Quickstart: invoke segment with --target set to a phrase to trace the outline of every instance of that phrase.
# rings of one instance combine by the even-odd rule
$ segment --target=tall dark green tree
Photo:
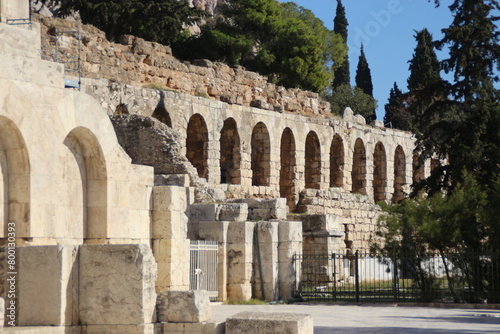
[[[348,51],[347,45],[348,35],[348,21],[346,15],[345,8],[342,3],[341,0],[337,0],[337,4],[336,13],[334,20],[334,32],[342,37],[346,50]],[[332,86],[333,90],[337,88],[341,85],[350,85],[350,69],[349,60],[347,54],[344,61],[335,71]]]
[[[423,29],[423,30],[416,32],[415,39],[418,42],[413,54],[413,58],[409,62],[410,75],[408,79],[408,90],[410,91],[418,90],[429,85],[433,85],[440,81],[441,81],[440,72],[440,65],[435,52],[433,42],[432,36],[427,29]]]
[[[446,159],[447,163],[440,168],[433,171],[432,182],[428,182],[428,187],[435,191],[445,188],[453,189],[463,178],[463,171],[472,172],[481,184],[493,184],[492,179],[500,174],[500,120],[499,91],[493,84],[499,80],[497,71],[500,67],[500,33],[496,24],[499,18],[491,15],[493,10],[500,10],[498,0],[455,0],[450,7],[454,19],[450,27],[443,30],[444,38],[436,43],[439,50],[448,47],[450,51],[449,58],[441,62],[442,68],[448,73],[453,73],[453,82],[430,85],[415,95],[416,99],[422,100],[437,93],[448,98],[435,100],[423,113],[418,140],[419,146],[428,157],[432,154],[437,154]]]
[[[184,26],[199,22],[206,13],[198,9],[189,7],[188,3],[184,1],[154,0],[71,0],[63,4],[58,15],[63,16],[70,14],[73,11],[78,11],[83,22],[87,24],[92,24],[105,32],[108,39],[115,41],[123,34],[131,34],[143,38],[147,40],[169,45],[176,41],[183,36]]]
[[[397,129],[409,131],[412,129],[412,124],[413,118],[410,113],[408,106],[408,94],[405,94],[398,88],[396,81],[390,91],[390,95],[387,104],[385,104],[385,111],[384,122],[386,125]]]
[[[372,97],[373,97],[373,87],[370,69],[364,52],[364,48],[362,44],[356,74],[356,87],[360,88],[364,93]],[[366,116],[368,124],[371,121],[376,119],[375,110],[373,110],[371,114]]]

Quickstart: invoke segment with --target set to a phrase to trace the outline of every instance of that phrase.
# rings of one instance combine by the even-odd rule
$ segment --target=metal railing
[[[390,256],[357,251],[338,254],[321,255],[295,254],[294,265],[299,274],[295,296],[308,300],[367,302],[411,302],[418,303],[427,302],[450,303],[500,303],[500,254],[428,254],[424,257],[418,257],[413,254],[401,254]]]
[[[219,296],[218,287],[218,243],[214,241],[191,240],[190,247],[190,290],[207,290],[209,294],[210,299],[215,299]]]

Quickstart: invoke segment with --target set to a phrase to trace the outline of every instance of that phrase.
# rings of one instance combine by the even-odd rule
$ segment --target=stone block
[[[80,322],[85,325],[135,325],[152,323],[156,301],[155,284],[157,276],[156,262],[150,247],[144,244],[136,245],[83,245],[80,250],[80,295]]]
[[[245,203],[232,203],[228,204],[220,204],[220,212],[218,220],[225,221],[243,221],[248,220],[248,205]]]
[[[160,323],[155,325],[155,334],[193,334],[225,334],[225,322],[220,323],[210,322],[205,322],[203,323]]]
[[[226,334],[252,334],[257,332],[262,333],[276,333],[299,334],[312,334],[314,329],[312,316],[307,314],[287,313],[250,312],[248,311],[239,313],[227,319],[226,324]]]
[[[268,198],[264,199],[239,199],[232,201],[235,203],[246,203],[248,206],[248,220],[262,220],[275,219],[282,220],[286,219],[288,212],[288,207],[286,202],[286,198]]]
[[[194,291],[163,291],[158,294],[157,303],[157,321],[162,322],[191,323],[195,323],[211,321],[212,316],[208,291],[203,290],[198,290]]]
[[[17,315],[18,326],[60,326],[76,324],[78,320],[78,267],[77,262],[78,246],[28,246],[26,247],[17,247],[18,266],[17,287],[18,306]]]
[[[159,239],[153,240],[153,251],[158,268],[158,278],[156,282],[156,291],[173,290],[189,290],[189,240],[184,238],[185,239]]]
[[[353,120],[354,122],[362,125],[366,125],[366,120],[362,115],[356,114],[355,116],[354,114]]]
[[[188,174],[156,174],[154,177],[154,185],[157,186],[172,186],[189,187],[190,183],[190,179]]]
[[[257,229],[258,247],[254,251],[256,258],[253,263],[255,275],[254,294],[257,298],[270,301],[279,299],[278,278],[278,230],[279,222],[271,222],[263,221],[257,223]],[[261,290],[261,279],[263,282],[264,294]],[[260,260],[260,267],[262,270],[262,278],[260,274],[259,262]]]
[[[113,334],[117,333],[136,334],[155,334],[155,324],[143,324],[141,325],[92,325],[82,326],[82,330],[81,333],[86,334]]]
[[[255,222],[230,222],[228,227],[227,248],[227,257],[228,279],[227,293],[230,300],[237,301],[242,301],[250,299],[252,293],[251,286],[253,255],[253,241]]]
[[[279,223],[279,246],[278,250],[279,274],[279,294],[281,300],[288,300],[293,297],[293,293],[296,287],[294,285],[301,280],[300,279],[294,265],[293,260],[294,255],[303,251],[302,246],[303,235],[302,232],[302,222],[298,221],[284,221]]]
[[[3,330],[4,325],[5,307],[5,301],[4,299],[0,297],[0,334]]]
[[[308,215],[292,215],[288,217],[290,218],[302,221],[303,227],[304,232],[314,231],[331,230],[338,230],[340,227],[339,223],[340,219],[337,215],[327,214],[310,214]]]
[[[210,221],[214,221],[218,220],[218,204],[191,204],[188,209],[188,215],[190,223],[195,222]]]

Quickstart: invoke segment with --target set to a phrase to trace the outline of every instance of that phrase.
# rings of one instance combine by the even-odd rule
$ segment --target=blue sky
[[[452,2],[451,0],[441,0],[441,6],[437,8],[426,0],[342,0],[343,5],[346,9],[346,14],[349,24],[349,32],[348,41],[351,72],[351,84],[354,85],[356,69],[358,63],[360,43],[364,44],[365,52],[371,71],[374,88],[374,97],[378,100],[377,119],[383,120],[385,105],[394,82],[405,92],[407,88],[407,80],[409,76],[408,62],[412,57],[416,44],[414,31],[426,28],[432,33],[435,40],[442,37],[441,29],[448,27],[452,21],[452,16],[448,7]],[[321,19],[327,28],[332,29],[337,4],[337,0],[295,0],[297,4],[313,11],[317,17]],[[439,59],[447,58],[447,54],[443,52],[437,52]],[[443,78],[448,78],[444,73]]]

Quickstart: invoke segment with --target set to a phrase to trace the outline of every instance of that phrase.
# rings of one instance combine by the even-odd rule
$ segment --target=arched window
[[[366,194],[366,152],[364,144],[362,140],[358,138],[355,143],[354,149],[353,160],[353,168],[351,173],[352,181],[352,192]]]
[[[397,146],[395,153],[394,162],[394,192],[392,201],[395,203],[398,202],[404,198],[404,192],[403,188],[406,183],[405,177],[406,175],[406,161],[404,152],[401,146]]]
[[[317,134],[311,130],[307,136],[306,140],[305,151],[305,187],[307,188],[320,189],[321,175],[321,156],[320,143]]]
[[[82,213],[83,227],[82,225],[84,243],[92,239],[103,239],[107,237],[107,176],[105,159],[100,144],[94,134],[88,128],[78,127],[71,131],[64,140],[64,144],[70,150],[74,157],[79,170],[79,180],[69,180],[69,182],[78,181],[72,185],[75,186],[80,182],[81,189]],[[76,192],[74,196],[79,196]]]
[[[208,132],[206,124],[202,116],[197,113],[190,118],[187,129],[186,148],[186,157],[197,170],[198,172],[198,176],[202,178],[208,178]]]
[[[344,151],[343,140],[337,133],[333,138],[330,150],[330,187],[343,187],[343,181],[344,173],[343,175],[344,163]]]
[[[385,148],[381,142],[378,142],[375,147],[373,158],[374,164],[373,186],[374,196],[374,201],[377,202],[384,201],[386,197],[387,175],[387,161]]]
[[[229,118],[224,121],[224,124],[220,134],[220,171],[221,183],[237,184],[241,184],[241,179],[240,164],[241,160],[240,147],[240,139],[237,128],[237,124],[233,118]]]
[[[296,167],[296,147],[293,133],[290,128],[286,128],[281,136],[280,157],[281,161],[280,180],[280,196],[286,198],[288,206],[292,212],[295,208],[296,201],[295,198],[295,181],[296,177],[295,173]]]
[[[159,107],[156,107],[152,115],[152,117],[156,118],[156,119],[170,127],[172,127],[172,124],[170,116],[166,109],[162,106],[157,106]]]
[[[270,178],[270,157],[271,159],[270,140],[269,133],[264,123],[260,122],[254,127],[252,132],[251,145],[251,158],[252,180],[252,185],[257,186],[269,186]]]

